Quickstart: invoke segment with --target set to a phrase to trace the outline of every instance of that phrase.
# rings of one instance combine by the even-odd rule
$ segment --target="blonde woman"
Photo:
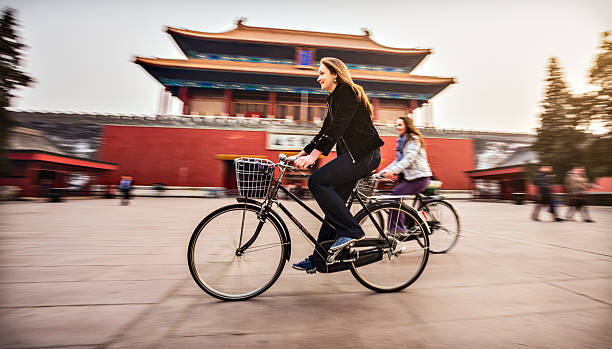
[[[318,241],[335,240],[330,250],[337,251],[356,241],[364,238],[365,234],[345,204],[357,180],[375,170],[380,164],[380,147],[384,144],[372,122],[373,109],[362,87],[354,83],[348,69],[342,61],[336,58],[326,57],[320,60],[317,81],[323,90],[327,91],[328,112],[320,131],[300,153],[294,156],[296,168],[304,169],[313,164],[322,155],[328,155],[335,144],[337,153],[336,158],[317,170],[310,177],[308,183],[309,189],[325,215],[325,219],[336,228],[336,232],[323,223],[319,232]],[[315,269],[310,256],[292,266],[296,269],[309,271]]]

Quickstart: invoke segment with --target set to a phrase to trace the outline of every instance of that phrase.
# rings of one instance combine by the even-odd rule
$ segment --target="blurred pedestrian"
[[[534,181],[539,190],[538,196],[536,200],[536,204],[533,211],[532,215],[532,219],[539,222],[539,212],[542,206],[549,206],[549,212],[552,214],[554,221],[559,222],[564,221],[562,218],[558,217],[552,195],[551,189],[551,185],[553,177],[552,172],[552,166],[541,166],[538,172],[535,177]]]
[[[591,218],[587,209],[586,190],[593,187],[598,187],[589,181],[585,174],[585,169],[582,167],[575,167],[569,170],[565,178],[565,187],[569,201],[569,205],[565,220],[573,220],[573,217],[576,211],[580,212],[583,218],[584,222],[594,222]]]
[[[119,189],[121,193],[120,205],[129,205],[129,201],[131,198],[132,182],[132,178],[133,177],[124,175],[124,177],[123,175],[119,184]]]

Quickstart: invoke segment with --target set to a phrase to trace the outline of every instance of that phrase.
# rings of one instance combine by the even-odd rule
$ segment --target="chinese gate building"
[[[187,59],[180,60],[136,57],[135,62],[140,65],[172,95],[183,101],[183,115],[215,115],[277,118],[305,122],[317,122],[326,116],[326,91],[321,90],[316,80],[319,61],[322,57],[331,56],[341,59],[350,70],[354,81],[363,86],[374,108],[374,123],[394,123],[397,118],[411,113],[453,83],[454,79],[412,75],[411,71],[432,52],[427,49],[410,49],[386,47],[373,41],[368,31],[364,31],[364,35],[350,35],[245,26],[240,19],[235,29],[222,33],[208,33],[167,27],[167,33],[171,36]]]

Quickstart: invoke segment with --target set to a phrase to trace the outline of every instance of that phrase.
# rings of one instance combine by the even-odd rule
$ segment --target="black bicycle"
[[[358,184],[358,192],[363,200],[368,204],[379,202],[389,202],[398,201],[403,204],[412,200],[411,207],[415,208],[427,222],[430,234],[429,239],[429,252],[435,254],[445,253],[454,247],[461,236],[461,225],[459,216],[456,210],[451,203],[445,200],[443,196],[438,195],[428,196],[420,193],[415,195],[390,195],[375,189],[380,181],[390,181],[382,177],[374,175],[361,180]],[[352,201],[348,201],[348,206],[352,205]]]
[[[276,197],[279,190],[296,202],[318,220],[333,227],[281,184],[285,172],[293,167],[287,164],[287,159],[282,153],[278,164],[265,159],[241,158],[235,160],[239,196],[236,203],[219,208],[204,218],[195,229],[190,239],[187,257],[191,274],[198,286],[209,295],[224,300],[245,300],[261,294],[273,285],[280,275],[291,254],[291,243],[290,232],[282,217],[271,206],[276,205],[314,245],[313,263],[318,272],[329,273],[347,270],[364,286],[378,292],[395,292],[406,288],[418,279],[427,264],[429,252],[429,227],[416,210],[400,202],[374,202],[368,205],[358,194],[358,184],[352,192],[350,202],[356,200],[362,207],[355,217],[365,232],[367,237],[335,253],[328,250],[334,241],[318,242]],[[411,227],[409,231],[390,230],[394,219],[404,216]]]

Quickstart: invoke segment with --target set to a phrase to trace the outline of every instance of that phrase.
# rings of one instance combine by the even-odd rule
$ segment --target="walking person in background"
[[[597,187],[589,181],[585,174],[585,169],[582,167],[574,167],[573,169],[569,170],[565,178],[565,187],[569,201],[569,205],[565,220],[573,220],[573,217],[576,211],[579,211],[582,215],[584,222],[594,222],[591,218],[587,209],[586,190]]]
[[[348,69],[342,61],[336,58],[326,57],[320,60],[317,81],[323,90],[327,91],[328,112],[320,131],[302,151],[291,158],[298,169],[304,169],[313,164],[321,154],[328,155],[335,144],[337,153],[337,157],[315,171],[309,178],[308,183],[310,191],[325,215],[325,220],[333,225],[337,233],[325,224],[321,226],[318,236],[318,241],[335,240],[329,251],[338,251],[358,240],[365,238],[365,234],[345,204],[358,179],[369,174],[379,166],[381,160],[380,147],[384,144],[372,122],[373,109],[362,87],[354,83]],[[311,256],[292,266],[296,269],[309,271],[315,269]]]
[[[121,196],[120,205],[129,205],[129,200],[131,199],[132,181],[132,177],[130,176],[124,176],[123,175],[119,184],[119,189],[121,192]]]
[[[416,128],[412,119],[407,117],[401,117],[397,119],[396,128],[398,134],[396,149],[396,159],[379,173],[386,178],[392,180],[397,180],[398,184],[392,189],[391,195],[413,195],[421,192],[428,187],[432,173],[429,166],[423,138],[419,130]],[[389,231],[396,233],[406,233],[405,216],[395,217],[397,212],[393,211],[389,219]]]
[[[532,214],[532,219],[539,222],[539,212],[542,206],[549,206],[549,212],[552,214],[554,221],[559,222],[565,221],[557,215],[555,208],[555,204],[553,201],[551,189],[552,175],[552,166],[541,166],[537,174],[536,174],[534,182],[539,189],[539,193],[534,210]]]

